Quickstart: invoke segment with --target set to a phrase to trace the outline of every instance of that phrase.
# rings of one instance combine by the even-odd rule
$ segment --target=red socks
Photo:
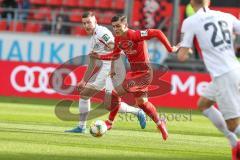
[[[158,113],[154,105],[150,102],[145,102],[144,104],[140,105],[138,105],[139,107],[140,108],[153,120],[157,125],[160,120]]]
[[[110,112],[109,117],[108,119],[113,122],[118,112],[119,111],[121,98],[114,92],[116,91],[112,91],[111,97]]]

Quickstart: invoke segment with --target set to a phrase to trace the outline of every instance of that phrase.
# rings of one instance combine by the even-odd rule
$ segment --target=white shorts
[[[105,64],[103,63],[99,71],[92,76],[88,82],[86,86],[87,87],[91,86],[89,87],[91,88],[93,87],[94,89],[101,90],[105,88],[106,84],[106,80],[109,76],[110,71],[111,67],[111,65],[107,64]]]
[[[106,91],[112,91],[114,87],[115,86],[115,87],[122,83],[125,77],[126,71],[125,72],[125,67],[120,57],[119,59],[115,60],[115,65],[114,67],[116,75],[114,76],[113,81],[111,78],[109,74],[110,74],[111,66],[111,61],[103,61],[103,63],[99,71],[92,76],[88,82],[86,86],[87,87],[93,88],[99,90],[99,91],[105,88]],[[113,85],[114,82],[114,86]]]
[[[225,74],[215,78],[213,80],[206,89],[202,96],[213,101],[217,102],[220,111],[223,115],[224,119],[226,120],[235,118],[240,117],[240,70],[239,68],[231,71]]]

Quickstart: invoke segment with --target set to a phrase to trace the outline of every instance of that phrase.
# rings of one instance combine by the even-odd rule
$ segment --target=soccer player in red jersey
[[[152,82],[153,72],[149,62],[149,57],[147,47],[145,40],[156,38],[164,45],[169,52],[174,52],[175,48],[171,46],[168,40],[164,34],[160,30],[154,29],[148,29],[144,31],[137,30],[137,31],[128,28],[127,19],[124,15],[117,15],[112,18],[112,26],[115,33],[115,43],[113,52],[109,54],[105,55],[101,55],[94,53],[90,55],[94,57],[103,60],[113,60],[117,59],[120,55],[121,51],[123,51],[129,61],[131,70],[126,77],[122,84],[115,86],[115,90],[112,91],[111,100],[112,112],[117,112],[119,107],[120,97],[127,93],[133,93],[136,101],[137,106],[143,110],[156,124],[158,129],[161,131],[163,140],[167,140],[168,134],[166,127],[166,123],[164,119],[160,119],[155,107],[152,103],[148,101],[147,95],[148,85]],[[106,124],[111,126],[112,122],[108,121],[107,120]],[[114,81],[114,76],[112,80]]]

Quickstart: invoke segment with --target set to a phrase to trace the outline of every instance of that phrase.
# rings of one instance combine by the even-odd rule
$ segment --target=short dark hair
[[[115,22],[120,20],[122,22],[126,22],[127,24],[127,17],[124,15],[115,15],[117,16],[113,16],[111,20],[111,22]]]
[[[90,11],[86,11],[88,12],[84,12],[82,15],[82,18],[92,17],[96,15],[92,12]]]

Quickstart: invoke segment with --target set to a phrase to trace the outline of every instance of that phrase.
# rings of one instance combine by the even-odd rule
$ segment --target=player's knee
[[[90,98],[92,93],[88,90],[86,89],[81,92],[80,93],[81,98],[85,100],[91,99]]]
[[[235,131],[235,127],[231,125],[229,125],[227,126],[229,131],[234,132]]]
[[[200,111],[203,111],[209,108],[213,105],[212,101],[209,100],[205,98],[201,97],[200,97],[197,103],[197,106]]]
[[[232,132],[234,132],[238,125],[240,125],[239,120],[239,118],[234,119],[226,120],[227,125],[228,129]]]
[[[203,101],[202,101],[199,99],[197,103],[197,106],[200,111],[203,111],[205,109]]]
[[[89,100],[91,98],[88,96],[83,94],[81,95],[80,93],[81,99],[85,100]]]
[[[147,99],[145,98],[136,98],[136,104],[139,105],[137,106],[142,105],[146,102],[147,102]]]

